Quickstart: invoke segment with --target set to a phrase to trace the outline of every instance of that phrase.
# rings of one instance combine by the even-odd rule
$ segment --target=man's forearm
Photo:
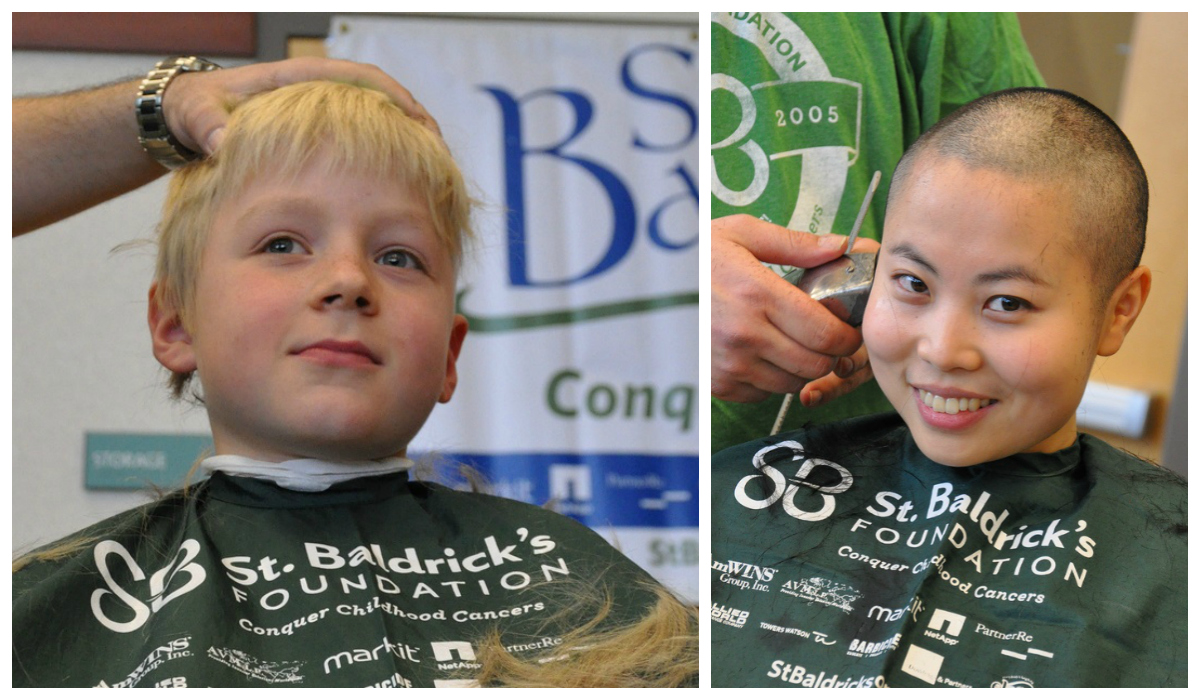
[[[62,95],[13,100],[13,228],[15,236],[59,220],[134,189],[164,174],[167,170],[141,148],[134,108],[139,80],[133,79],[121,83]],[[376,66],[341,60],[305,57],[214,71],[186,71],[178,75],[163,92],[163,106],[170,131],[185,149],[210,155],[217,147],[231,108],[257,94],[300,81],[336,80],[365,85],[386,92],[404,112],[439,134],[437,124],[410,92]]]
[[[133,107],[138,83],[137,79],[84,91],[46,97],[13,99],[13,232],[15,236],[54,222],[141,186],[168,172],[141,149]]]

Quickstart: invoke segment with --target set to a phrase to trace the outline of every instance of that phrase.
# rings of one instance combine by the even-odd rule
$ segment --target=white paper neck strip
[[[412,460],[398,457],[375,461],[343,462],[330,462],[314,459],[298,459],[275,463],[259,461],[236,455],[219,455],[203,459],[201,466],[206,475],[219,471],[232,476],[255,478],[270,481],[285,489],[306,492],[317,492],[327,490],[331,485],[358,478],[393,473],[409,469],[413,464]]]

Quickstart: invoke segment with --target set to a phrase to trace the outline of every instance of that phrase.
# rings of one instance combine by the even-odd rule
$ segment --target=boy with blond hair
[[[194,381],[212,426],[215,454],[201,463],[210,479],[147,506],[115,517],[20,561],[14,579],[14,685],[176,687],[205,685],[410,687],[504,681],[493,660],[527,660],[529,668],[568,669],[541,682],[598,682],[602,677],[572,673],[580,629],[602,642],[637,623],[670,621],[653,629],[675,643],[652,664],[609,665],[606,683],[694,681],[695,644],[683,606],[660,593],[646,574],[586,527],[543,509],[481,494],[464,493],[408,478],[407,446],[437,403],[450,400],[457,383],[456,362],[468,325],[454,310],[455,282],[471,205],[459,171],[437,134],[408,117],[382,93],[342,83],[297,84],[255,98],[234,110],[223,143],[210,158],[184,167],[172,180],[160,230],[159,261],[147,313],[155,356],[169,372],[176,397]]]
[[[1147,179],[1134,150],[1117,125],[1090,103],[1062,91],[1028,88],[993,93],[969,104],[936,125],[905,154],[894,175],[863,335],[874,374],[896,412],[775,436],[726,450],[713,458],[713,643],[732,652],[714,658],[713,685],[826,686],[1165,686],[1186,684],[1186,484],[1170,473],[1077,432],[1075,414],[1095,358],[1116,353],[1147,300],[1151,273],[1139,264],[1146,227]]]

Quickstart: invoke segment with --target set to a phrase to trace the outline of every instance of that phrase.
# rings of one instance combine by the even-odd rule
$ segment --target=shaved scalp
[[[960,108],[931,128],[905,153],[894,173],[887,206],[897,200],[907,178],[924,157],[957,159],[968,166],[994,170],[1019,179],[1063,186],[1074,206],[1075,232],[1071,239],[1077,252],[1091,259],[1100,304],[1105,303],[1120,281],[1139,265],[1144,246],[1148,204],[1148,186],[1145,172],[1129,140],[1111,119],[1088,101],[1065,91],[1037,88],[1018,88],[989,94]]]

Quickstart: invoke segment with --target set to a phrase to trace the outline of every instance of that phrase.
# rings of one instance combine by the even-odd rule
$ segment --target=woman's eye
[[[907,292],[919,294],[924,294],[928,292],[928,287],[921,279],[909,274],[901,274],[896,277],[896,280],[901,289]]]
[[[298,252],[298,243],[293,239],[286,237],[277,237],[268,241],[263,248],[264,252],[276,254],[289,254]]]
[[[422,266],[416,257],[410,252],[403,250],[390,250],[379,256],[376,261],[382,265],[391,266],[401,268],[415,268],[420,269]]]
[[[1018,297],[1002,295],[990,298],[984,307],[989,310],[1003,312],[1015,312],[1031,308],[1030,303]]]

